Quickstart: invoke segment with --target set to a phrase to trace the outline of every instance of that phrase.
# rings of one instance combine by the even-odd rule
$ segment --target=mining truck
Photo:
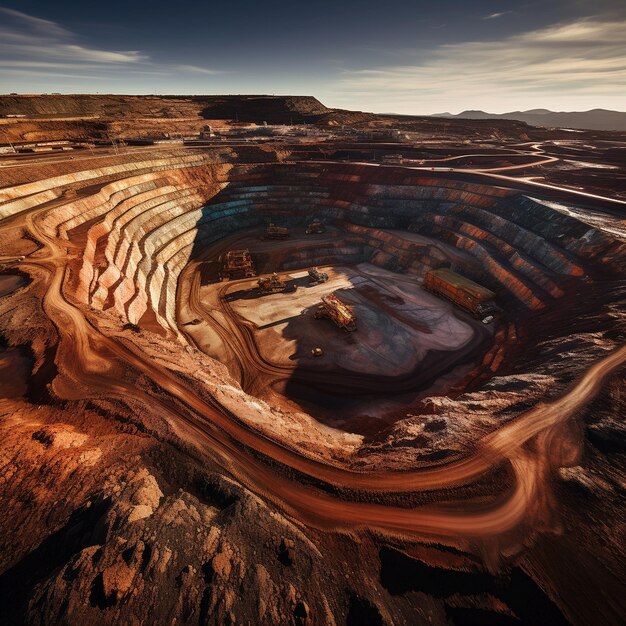
[[[220,258],[220,270],[219,275],[221,281],[226,278],[231,279],[235,277],[251,278],[257,275],[250,253],[248,249],[232,250],[224,254]]]
[[[449,300],[477,317],[482,318],[500,310],[494,301],[495,293],[467,278],[447,268],[441,268],[427,272],[423,283],[424,289]]]
[[[275,272],[270,276],[260,278],[257,282],[258,287],[262,294],[270,294],[288,291],[296,291],[297,286],[290,287],[287,282],[283,281]]]
[[[323,234],[326,230],[324,224],[319,220],[315,220],[309,224],[306,230],[306,234]]]
[[[328,274],[324,272],[320,272],[317,267],[308,270],[309,280],[310,280],[309,285],[312,286],[318,285],[324,283],[329,279]]]
[[[290,236],[288,228],[278,226],[270,222],[267,227],[266,231],[262,238],[263,239],[273,239],[275,240],[284,239]]]
[[[322,303],[314,313],[316,319],[328,318],[332,319],[339,328],[351,332],[356,331],[357,327],[357,322],[356,317],[350,307],[342,302],[334,293],[332,293],[322,298]]]

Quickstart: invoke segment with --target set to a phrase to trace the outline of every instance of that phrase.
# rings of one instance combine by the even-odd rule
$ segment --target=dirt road
[[[141,400],[149,411],[157,407],[178,432],[188,437],[227,472],[295,518],[321,528],[356,530],[364,528],[409,538],[432,538],[453,545],[478,539],[491,542],[523,523],[545,524],[550,514],[550,475],[553,469],[576,458],[580,442],[569,441],[562,431],[570,419],[596,395],[604,379],[626,363],[626,345],[610,353],[590,367],[566,394],[536,406],[477,442],[474,450],[464,458],[412,471],[366,473],[323,462],[270,439],[245,424],[215,400],[206,400],[178,375],[144,354],[136,345],[102,334],[64,292],[66,269],[65,247],[46,235],[38,224],[41,209],[26,214],[27,231],[44,246],[35,258],[26,258],[23,267],[36,267],[39,276],[48,276],[43,308],[61,337],[56,358],[60,371],[77,384],[56,387],[68,398],[88,397],[94,393],[122,399]],[[447,490],[476,481],[502,466],[509,466],[512,477],[510,490],[479,502],[452,499]],[[440,490],[442,504],[406,508],[386,505],[385,495]],[[128,366],[153,380],[160,392],[153,395],[131,386],[120,373]],[[351,500],[353,493],[372,494],[369,502]],[[303,478],[321,486],[315,488],[301,484]],[[337,488],[345,491],[341,496],[336,494]]]

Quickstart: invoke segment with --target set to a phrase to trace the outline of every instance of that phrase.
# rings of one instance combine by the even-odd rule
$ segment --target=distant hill
[[[522,121],[534,126],[616,131],[626,131],[626,112],[622,112],[602,109],[597,109],[581,112],[555,112],[544,109],[533,109],[526,111],[518,111],[501,114],[493,114],[478,110],[468,110],[456,115],[448,113],[437,114],[432,117],[471,119],[506,119]]]
[[[228,125],[233,123],[310,124],[326,128],[348,127],[373,134],[366,139],[377,142],[388,140],[391,135],[372,131],[394,128],[407,133],[425,133],[434,139],[464,141],[499,138],[522,141],[532,139],[529,132],[544,133],[523,122],[507,119],[491,119],[475,120],[439,118],[428,116],[384,115],[359,111],[328,108],[313,96],[283,95],[160,95],[69,94],[48,93],[42,94],[0,94],[0,143],[54,140],[90,141],[109,141],[113,138],[121,140],[150,140],[172,136],[197,137],[207,124],[222,120]]]
[[[36,95],[0,95],[0,116],[19,115],[31,118],[44,117],[96,117],[108,119],[117,119],[141,117],[152,118],[165,118],[198,117],[206,119],[231,119],[246,122],[291,123],[312,122],[329,113],[329,109],[312,96],[227,95],[223,96],[163,96],[155,95],[145,96],[82,94],[40,94]]]

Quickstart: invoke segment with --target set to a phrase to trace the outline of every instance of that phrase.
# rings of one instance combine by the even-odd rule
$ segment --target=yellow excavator
[[[306,230],[306,234],[323,234],[326,230],[324,224],[319,220],[315,220],[309,224]]]
[[[357,331],[357,319],[351,308],[340,300],[335,293],[331,293],[322,298],[322,303],[315,312],[314,317],[317,319],[330,318],[340,328],[349,332]]]
[[[272,275],[260,278],[257,282],[258,288],[263,295],[289,291],[296,291],[297,286],[290,286],[287,282],[283,280],[274,272]]]
[[[247,248],[242,250],[231,250],[224,254],[220,258],[220,271],[219,275],[221,281],[226,278],[231,279],[234,277],[242,277],[249,278],[257,275],[250,253]]]

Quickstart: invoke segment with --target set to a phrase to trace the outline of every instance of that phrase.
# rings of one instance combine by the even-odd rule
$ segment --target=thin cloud
[[[505,11],[503,12],[498,12],[490,14],[482,18],[485,20],[488,20],[495,19],[508,15],[512,13],[512,11]]]
[[[626,108],[626,41],[622,35],[626,30],[626,21],[579,20],[528,32],[495,41],[469,42],[442,46],[436,49],[429,60],[420,63],[368,69],[345,73],[335,86],[336,93],[346,100],[352,97],[379,103],[378,110],[390,110],[390,102],[400,112],[423,110],[460,110],[477,106],[498,106],[508,111],[526,102],[531,107],[550,101],[590,102],[591,94],[615,107]]]
[[[57,78],[74,79],[78,78],[82,79],[99,80],[107,80],[110,78],[99,74],[82,74],[79,76],[73,73],[66,73],[46,71],[29,70],[28,74],[34,77],[43,78]],[[24,75],[23,71],[12,69],[1,69],[0,74],[2,76],[13,77],[18,78]]]
[[[16,10],[0,7],[0,16],[4,16],[3,23],[0,27],[0,75],[14,80],[15,68],[20,68],[24,75],[39,77],[46,75],[44,70],[64,70],[63,74],[48,72],[48,77],[83,78],[93,78],[92,72],[96,68],[99,73],[98,78],[108,78],[118,80],[121,73],[143,74],[148,75],[160,74],[191,73],[207,75],[218,74],[217,70],[186,64],[168,64],[155,62],[146,54],[138,50],[108,50],[91,47],[82,43],[78,36],[55,22],[36,17]]]
[[[180,64],[172,66],[172,69],[181,71],[211,75],[221,74],[225,73],[218,70],[215,70],[188,64]]]
[[[56,43],[52,45],[43,43],[39,41],[33,41],[29,43],[22,43],[16,44],[0,42],[0,52],[14,56],[20,56],[25,59],[55,59],[72,61],[73,66],[79,67],[84,63],[92,62],[106,64],[136,63],[149,60],[147,56],[137,51],[112,51],[100,50],[77,45]],[[0,67],[5,64],[6,60],[0,60]]]
[[[56,37],[67,37],[71,36],[71,33],[61,26],[54,22],[33,16],[11,8],[0,7],[0,12],[25,24],[31,29],[45,35]]]

